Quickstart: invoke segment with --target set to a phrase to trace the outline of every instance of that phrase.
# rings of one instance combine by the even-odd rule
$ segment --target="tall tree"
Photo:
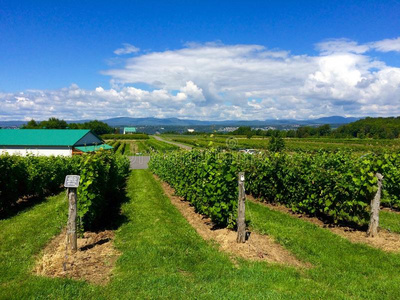
[[[53,129],[66,129],[68,126],[67,122],[63,120],[58,119],[53,117],[54,118],[49,118],[49,120],[40,122],[39,125],[40,128]]]

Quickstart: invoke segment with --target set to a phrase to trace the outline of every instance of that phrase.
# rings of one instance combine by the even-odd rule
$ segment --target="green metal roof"
[[[125,127],[124,130],[126,132],[136,132],[137,128],[136,130],[136,127]]]
[[[101,149],[108,150],[113,148],[113,147],[107,144],[100,144],[102,145],[88,146],[83,146],[75,147],[75,149],[77,149],[83,152],[93,152]]]
[[[0,146],[72,146],[87,134],[91,131],[90,130],[82,129],[0,129]]]

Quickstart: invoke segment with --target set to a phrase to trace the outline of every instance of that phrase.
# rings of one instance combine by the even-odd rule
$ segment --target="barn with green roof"
[[[37,155],[43,155],[47,156],[54,155],[70,156],[87,152],[91,152],[103,149],[107,150],[113,148],[103,142],[103,140],[89,130],[73,129],[0,129],[0,153],[7,153],[11,155],[15,154],[24,155],[30,154]]]
[[[136,133],[137,131],[136,127],[124,127],[123,134],[129,134]]]

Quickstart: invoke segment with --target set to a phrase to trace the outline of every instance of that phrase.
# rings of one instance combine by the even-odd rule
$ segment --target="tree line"
[[[400,117],[376,118],[369,117],[347,124],[341,126],[336,129],[332,129],[330,125],[327,124],[315,127],[309,126],[303,126],[296,129],[289,130],[269,129],[270,130],[253,129],[249,126],[244,126],[240,127],[231,133],[229,134],[238,135],[244,135],[250,138],[255,135],[260,136],[274,137],[293,138],[321,137],[344,138],[358,138],[389,139],[400,138]]]
[[[249,126],[242,126],[229,134],[235,135],[244,135],[250,138],[255,135],[260,136],[275,137],[294,138],[317,137],[324,137],[331,136],[333,131],[330,126],[331,125],[326,124],[321,126],[316,127],[306,126],[299,127],[299,128],[294,130],[290,130],[268,129],[270,130],[253,129]]]
[[[287,130],[271,129],[267,130],[253,129],[249,126],[242,126],[228,134],[239,135],[244,135],[250,138],[255,135],[260,136],[273,137],[294,138],[321,137],[344,138],[358,138],[389,139],[400,138],[400,117],[376,118],[369,117],[347,124],[341,126],[336,129],[332,129],[330,125],[327,124],[315,127],[311,126],[303,126],[296,129]],[[103,122],[97,120],[81,123],[67,123],[66,121],[55,118],[49,118],[48,120],[37,122],[33,119],[21,128],[28,129],[89,129],[98,135],[115,133],[119,133],[118,128],[114,128]],[[198,132],[195,134],[201,134]]]
[[[94,133],[98,135],[115,133],[119,133],[119,128],[114,128],[103,122],[96,120],[86,122],[82,123],[68,123],[64,120],[62,120],[55,118],[48,118],[50,119],[38,122],[32,119],[26,124],[21,127],[23,129],[89,129]]]

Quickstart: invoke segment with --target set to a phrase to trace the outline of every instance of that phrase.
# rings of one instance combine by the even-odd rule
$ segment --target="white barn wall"
[[[25,147],[19,147],[15,146],[15,147],[8,146],[5,148],[0,148],[0,154],[9,153],[7,154],[14,155],[18,155],[25,156],[29,154],[33,155],[50,156],[52,155],[57,156],[72,156],[72,148],[70,147],[31,147],[33,148]]]

